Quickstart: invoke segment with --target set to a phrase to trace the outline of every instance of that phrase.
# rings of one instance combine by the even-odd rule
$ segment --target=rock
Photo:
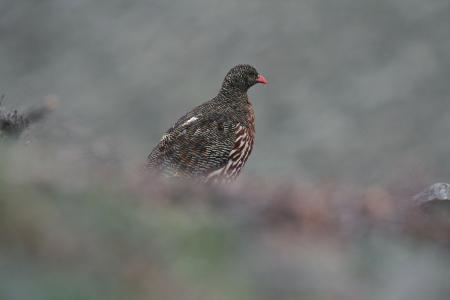
[[[420,205],[430,201],[437,200],[450,200],[450,184],[448,183],[434,183],[423,191],[413,197],[414,200],[417,205]]]

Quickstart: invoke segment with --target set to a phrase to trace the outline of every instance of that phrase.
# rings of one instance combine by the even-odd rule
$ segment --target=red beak
[[[268,82],[266,78],[262,75],[258,75],[257,79],[256,80],[258,83],[267,84]]]

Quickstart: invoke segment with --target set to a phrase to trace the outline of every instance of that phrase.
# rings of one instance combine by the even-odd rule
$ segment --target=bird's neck
[[[246,92],[242,92],[235,90],[228,90],[222,88],[217,97],[215,98],[218,102],[220,106],[225,106],[233,111],[234,117],[243,125],[249,128],[254,132],[254,112],[250,101]]]
[[[248,96],[246,91],[242,91],[238,89],[232,88],[228,88],[224,85],[219,92],[218,96],[223,100],[221,101],[226,101],[232,103],[239,104],[237,103],[244,104],[249,104],[249,101]]]

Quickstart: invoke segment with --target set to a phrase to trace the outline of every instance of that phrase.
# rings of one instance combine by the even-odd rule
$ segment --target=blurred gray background
[[[49,120],[32,129],[25,138],[53,153],[81,148],[81,156],[92,150],[95,156],[130,166],[142,164],[163,133],[185,112],[216,95],[226,71],[237,63],[252,63],[269,81],[269,85],[253,87],[249,93],[256,110],[257,133],[254,151],[244,171],[246,176],[283,178],[293,176],[299,180],[321,181],[328,180],[368,184],[394,182],[400,178],[414,178],[425,181],[450,181],[449,143],[450,121],[450,2],[446,0],[383,0],[371,1],[351,0],[333,1],[329,0],[273,1],[266,0],[228,1],[209,0],[133,1],[42,0],[38,1],[0,0],[0,93],[6,94],[5,107],[22,109],[40,103],[49,95],[56,95],[62,104]]]

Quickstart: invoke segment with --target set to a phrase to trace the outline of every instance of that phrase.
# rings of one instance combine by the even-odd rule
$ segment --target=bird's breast
[[[247,119],[249,127],[249,128],[252,132],[253,137],[254,137],[255,129],[255,116],[253,107],[250,103],[248,106],[248,108]]]

